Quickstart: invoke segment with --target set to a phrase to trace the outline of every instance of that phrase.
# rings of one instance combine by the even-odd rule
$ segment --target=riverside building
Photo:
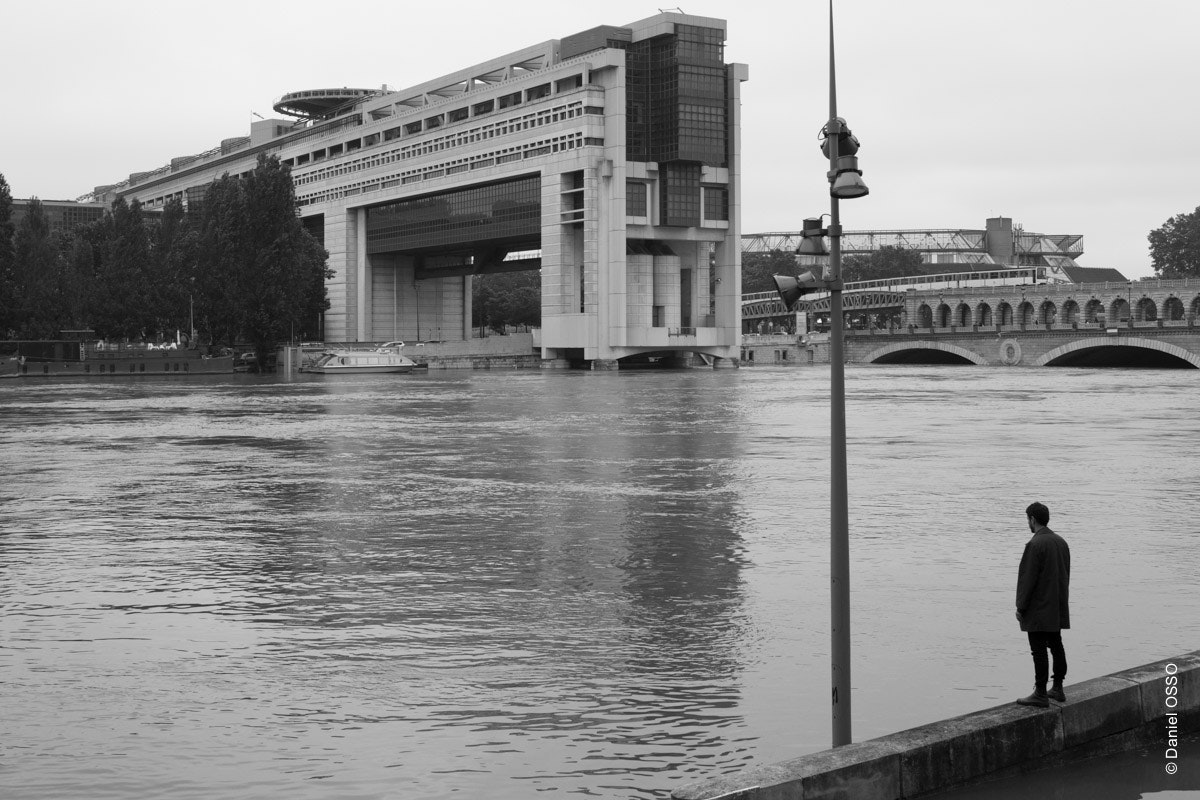
[[[604,26],[539,44],[404,90],[334,89],[290,92],[274,105],[281,118],[253,122],[249,136],[226,140],[209,152],[176,158],[165,166],[95,190],[92,200],[137,199],[151,211],[176,198],[193,207],[214,179],[250,172],[260,154],[275,155],[291,167],[302,222],[331,254],[324,336],[328,341],[363,342],[403,339],[465,340],[471,336],[471,283],[473,275],[537,268],[541,276],[541,356],[550,364],[584,360],[609,368],[624,358],[660,353],[700,353],[733,364],[740,345],[739,93],[749,69],[724,62],[725,21],[676,13],[663,13],[622,27]]]

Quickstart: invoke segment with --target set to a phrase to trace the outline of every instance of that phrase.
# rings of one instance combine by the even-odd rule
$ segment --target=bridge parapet
[[[905,305],[904,322],[924,328],[964,328],[973,325],[1026,325],[1098,323],[1104,325],[1123,324],[1128,321],[1156,323],[1180,323],[1200,317],[1200,279],[1180,279],[1080,284],[1032,284],[1008,287],[967,287],[909,291]]]

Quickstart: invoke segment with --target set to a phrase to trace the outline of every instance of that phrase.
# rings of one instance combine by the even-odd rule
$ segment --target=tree
[[[854,282],[920,275],[922,262],[920,252],[895,246],[885,245],[867,255],[854,255],[843,257],[842,268],[842,278],[844,282]]]
[[[1187,214],[1179,214],[1166,221],[1161,227],[1151,231],[1148,236],[1153,269],[1159,278],[1170,278],[1200,277],[1200,206],[1194,211]]]
[[[11,219],[12,200],[10,187],[2,173],[0,173],[0,336],[4,336],[11,327],[11,302],[15,288],[15,275],[13,271],[13,239],[14,229]]]
[[[51,237],[49,220],[41,203],[37,198],[32,198],[15,232],[13,243],[13,279],[8,299],[9,309],[9,323],[20,338],[49,338],[58,335],[59,320],[57,316],[56,290],[58,265],[58,254]]]
[[[742,293],[750,293],[776,291],[772,276],[776,274],[793,276],[805,270],[797,268],[794,252],[775,249],[765,253],[744,253],[742,259]]]
[[[123,198],[116,201],[105,218],[105,225],[100,229],[101,249],[97,273],[96,293],[89,309],[96,331],[105,337],[138,338],[158,332],[153,329],[154,315],[150,287],[152,260],[150,238],[139,201],[128,203]]]
[[[479,275],[474,277],[472,284],[473,325],[480,327],[489,327],[499,332],[509,325],[539,325],[541,320],[541,297],[540,274],[537,270]]]
[[[192,278],[194,282],[198,328],[215,344],[234,344],[241,340],[251,342],[261,365],[280,342],[304,331],[304,323],[328,307],[323,283],[332,273],[326,267],[327,253],[304,228],[295,212],[294,191],[289,170],[274,156],[260,155],[256,168],[244,180],[225,175],[210,186],[204,197],[194,244],[182,243],[193,255]]]
[[[164,206],[160,222],[153,235],[154,270],[149,283],[150,305],[154,316],[153,324],[156,329],[167,332],[174,330],[188,330],[190,335],[190,315],[193,287],[192,278],[196,252],[197,231],[187,218],[181,200],[173,199]]]
[[[844,282],[852,282],[918,275],[922,273],[922,260],[919,252],[895,246],[883,246],[867,255],[849,255],[842,258],[842,278]],[[808,269],[819,275],[820,269],[797,266],[793,253],[776,249],[766,253],[743,254],[742,293],[776,291],[772,278],[773,274],[795,275]]]

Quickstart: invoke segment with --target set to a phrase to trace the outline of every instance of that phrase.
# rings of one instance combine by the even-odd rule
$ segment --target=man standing
[[[1039,501],[1026,508],[1028,525],[1034,535],[1026,545],[1020,562],[1016,596],[1016,616],[1022,631],[1027,632],[1035,670],[1035,690],[1032,694],[1017,701],[1021,705],[1048,708],[1050,699],[1065,703],[1062,682],[1068,670],[1060,631],[1069,628],[1068,593],[1070,574],[1070,550],[1064,539],[1048,528],[1049,509]],[[1047,681],[1051,674],[1047,649],[1053,657],[1053,683],[1048,692]]]

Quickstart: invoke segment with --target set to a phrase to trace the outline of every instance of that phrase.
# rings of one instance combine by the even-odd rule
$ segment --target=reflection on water
[[[10,382],[0,386],[4,463],[0,488],[1,780],[15,796],[176,797],[443,797],[463,793],[522,799],[537,791],[654,798],[682,782],[823,748],[828,744],[828,373],[817,368],[615,374],[475,373],[269,380],[237,375],[170,381]],[[1008,612],[1028,501],[1046,500],[1077,558],[1068,683],[1196,648],[1195,587],[1194,509],[1200,477],[1193,373],[884,367],[848,372],[856,740],[1008,701],[1027,690],[1028,659]]]

